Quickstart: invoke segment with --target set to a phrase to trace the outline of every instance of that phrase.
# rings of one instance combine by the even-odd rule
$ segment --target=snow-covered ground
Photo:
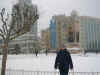
[[[8,55],[7,64],[7,69],[23,70],[40,71],[55,71],[54,66],[54,65],[56,54],[50,54],[46,56],[45,54],[39,54],[37,58],[35,55],[29,54],[27,55]],[[77,54],[72,54],[74,55],[71,55],[73,60],[74,66],[74,71],[79,72],[100,72],[100,54],[89,54],[85,56],[79,54],[75,55]],[[1,68],[1,64],[2,56],[0,56],[0,66]]]

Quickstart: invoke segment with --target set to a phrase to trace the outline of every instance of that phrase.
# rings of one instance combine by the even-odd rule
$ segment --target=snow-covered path
[[[7,65],[7,69],[11,69],[24,70],[39,71],[55,71],[54,66],[54,65],[56,54],[50,54],[47,56],[44,54],[39,54],[37,58],[35,55],[30,54],[28,55],[8,55]],[[71,55],[73,60],[74,66],[74,70],[77,72],[100,72],[100,66],[99,68],[100,64],[100,54],[96,55],[97,54],[90,54],[87,56],[73,55]],[[1,66],[1,55],[0,57],[0,68]]]

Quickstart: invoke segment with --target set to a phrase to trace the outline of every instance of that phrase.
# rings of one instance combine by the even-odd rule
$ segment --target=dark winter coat
[[[65,49],[64,50],[60,50],[57,54],[54,67],[55,67],[56,70],[57,68],[61,71],[64,72],[62,71],[67,72],[68,72],[70,67],[70,69],[73,69],[73,65],[71,57],[69,52]]]

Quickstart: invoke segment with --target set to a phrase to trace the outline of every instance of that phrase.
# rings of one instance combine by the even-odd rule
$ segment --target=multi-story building
[[[40,46],[42,49],[46,48],[45,37],[46,37],[45,34],[46,33],[45,30],[42,30],[41,33],[40,42]]]
[[[100,51],[100,19],[98,18],[91,17],[87,16],[79,16],[76,11],[72,11],[71,16],[60,15],[56,15],[52,17],[50,24],[50,48],[56,48],[54,49],[60,48],[64,46],[71,47],[75,47],[73,46],[80,48],[82,48],[83,52],[84,50],[87,51]]]
[[[80,42],[81,48],[82,48],[86,51],[100,51],[100,19],[98,18],[91,17],[87,16],[81,16],[80,19]]]
[[[80,28],[78,16],[76,11],[73,11],[71,15],[71,16],[60,15],[56,15],[52,17],[50,24],[50,48],[57,48],[55,49],[60,48],[65,46],[69,46],[67,47],[75,45],[79,45],[79,34]]]
[[[57,49],[63,47],[65,43],[66,38],[65,35],[66,33],[65,32],[67,27],[66,16],[64,15],[58,15],[60,16],[55,16],[56,20],[56,47]]]
[[[41,36],[41,48],[44,49],[49,49],[50,47],[50,32],[48,31],[50,31],[48,27],[47,29],[43,30],[42,29]]]

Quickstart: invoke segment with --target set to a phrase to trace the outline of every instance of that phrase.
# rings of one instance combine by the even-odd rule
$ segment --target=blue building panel
[[[56,21],[53,17],[50,22],[50,44],[51,48],[56,48]]]

